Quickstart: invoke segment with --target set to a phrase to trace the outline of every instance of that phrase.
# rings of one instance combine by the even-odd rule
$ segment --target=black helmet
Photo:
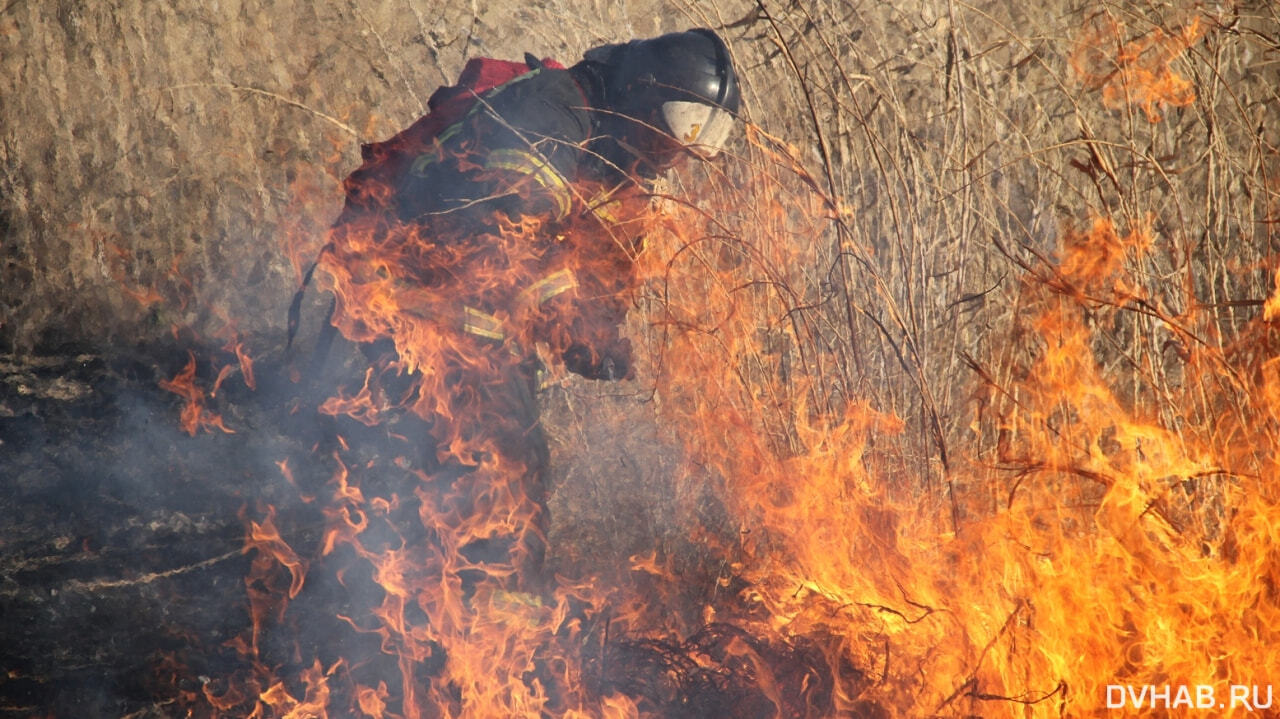
[[[650,145],[648,154],[669,155],[655,163],[661,167],[675,158],[671,138],[683,146],[705,157],[712,157],[721,150],[733,126],[740,102],[737,77],[726,45],[713,30],[694,29],[643,40],[597,48],[586,53],[585,59],[603,65],[604,97],[608,110],[630,119],[632,127],[627,133],[636,146]],[[634,142],[655,130],[662,134],[662,142]]]

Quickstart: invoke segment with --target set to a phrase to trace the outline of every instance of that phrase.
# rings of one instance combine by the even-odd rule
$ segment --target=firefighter
[[[430,100],[431,113],[392,139],[363,147],[364,164],[345,180],[346,208],[335,224],[336,240],[325,251],[342,253],[341,235],[348,226],[369,220],[416,225],[437,241],[471,237],[494,225],[495,212],[510,220],[531,216],[550,220],[546,236],[563,236],[566,224],[597,237],[598,251],[621,250],[614,227],[654,178],[685,156],[715,157],[731,132],[740,103],[737,78],[725,43],[712,30],[697,29],[590,49],[581,61],[568,68],[527,55],[524,64],[478,58],[469,63],[458,84],[438,90]],[[591,379],[619,379],[630,374],[630,347],[616,332],[625,312],[617,293],[627,278],[599,283],[603,278],[557,276],[553,271],[532,279],[534,294],[544,299],[579,283],[595,284],[577,294],[591,296],[594,306],[556,348],[570,371]],[[491,312],[509,308],[461,307],[472,334],[494,336],[500,331]],[[626,256],[612,263],[626,275]],[[605,227],[581,230],[594,221]],[[296,325],[296,308],[291,315],[291,331]]]
[[[452,398],[429,396],[425,384],[380,391],[425,419],[439,445],[458,446],[455,437],[484,435],[508,466],[525,467],[521,490],[538,511],[534,522],[510,536],[472,542],[462,550],[473,563],[500,563],[518,552],[538,566],[544,543],[543,473],[548,459],[534,400],[538,362],[526,344],[541,343],[572,372],[593,380],[618,380],[632,375],[631,347],[618,328],[625,317],[636,240],[626,223],[646,202],[650,182],[685,157],[716,157],[731,133],[739,107],[738,81],[726,44],[711,30],[695,29],[591,49],[571,68],[527,55],[522,63],[483,59],[469,61],[457,84],[435,91],[429,102],[431,112],[388,141],[362,146],[363,164],[345,180],[346,203],[318,263],[335,278],[335,299],[326,328],[362,345],[378,371],[401,380],[422,375],[393,317],[373,316],[358,305],[369,287],[391,287],[399,310],[432,318],[442,329],[460,333],[476,353],[488,353],[482,363],[462,358],[432,369],[433,376],[446,378]],[[481,481],[445,467],[427,471],[459,481]],[[301,289],[290,310],[290,341],[297,326]],[[483,274],[496,267],[511,270],[505,283]],[[461,507],[458,517],[481,510]]]

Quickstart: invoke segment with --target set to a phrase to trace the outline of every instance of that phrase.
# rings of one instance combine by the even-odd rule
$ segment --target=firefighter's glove
[[[563,354],[565,365],[569,371],[592,380],[614,381],[630,378],[632,374],[632,358],[630,341],[625,338],[621,338],[598,353],[594,352],[586,344],[574,343]]]

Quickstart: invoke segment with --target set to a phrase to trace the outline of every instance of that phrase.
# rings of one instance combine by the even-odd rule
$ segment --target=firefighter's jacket
[[[330,249],[338,261],[361,262],[359,256],[341,258],[347,226],[379,227],[386,237],[414,238],[437,249],[493,240],[495,232],[527,231],[534,218],[531,253],[521,252],[520,287],[496,288],[489,278],[477,282],[485,286],[457,298],[463,331],[480,339],[504,340],[515,330],[508,323],[517,316],[534,323],[531,336],[560,354],[569,370],[590,378],[617,379],[630,374],[630,345],[618,332],[626,311],[626,291],[632,283],[632,258],[637,242],[626,221],[644,201],[641,182],[619,162],[618,143],[601,130],[610,124],[597,110],[598,80],[588,62],[566,69],[529,59],[529,70],[487,92],[477,93],[457,86],[439,91],[432,99],[433,113],[389,141],[363,147],[365,163],[344,182],[348,202],[332,233]],[[478,267],[436,267],[428,257],[419,273],[410,267],[405,280],[429,285],[443,273],[478,272]],[[462,105],[467,109],[440,128],[442,111]],[[501,264],[505,259],[493,258],[484,264]]]

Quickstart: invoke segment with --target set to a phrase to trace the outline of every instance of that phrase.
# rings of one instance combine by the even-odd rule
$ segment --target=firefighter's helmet
[[[713,30],[694,29],[595,49],[586,53],[586,59],[605,66],[604,75],[606,110],[627,118],[633,129],[628,132],[635,146],[652,145],[653,138],[644,136],[659,133],[667,141],[646,149],[649,154],[670,154],[670,139],[706,158],[719,154],[731,132],[740,103],[738,80],[726,44]],[[669,159],[654,164],[668,165]]]

